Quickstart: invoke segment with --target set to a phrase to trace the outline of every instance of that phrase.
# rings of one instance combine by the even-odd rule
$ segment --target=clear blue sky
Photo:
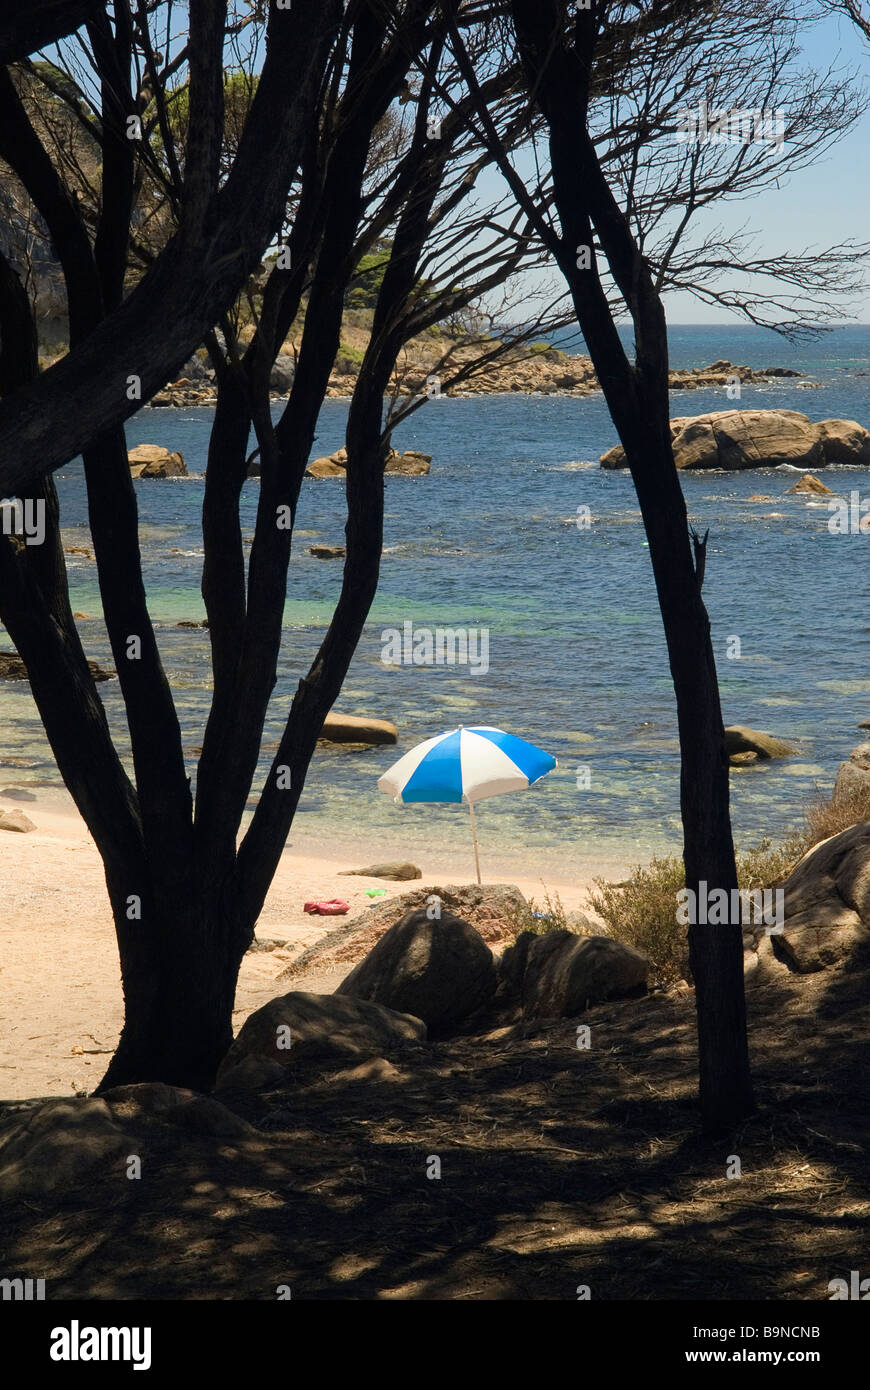
[[[824,247],[850,238],[870,242],[870,113],[818,163],[789,177],[779,189],[766,190],[753,200],[717,205],[714,221],[728,230],[748,222],[756,232],[759,249],[768,253],[811,246]],[[824,70],[832,63],[860,71],[870,79],[870,46],[845,18],[833,17],[814,27],[804,58],[805,63]],[[726,311],[704,306],[685,293],[668,295],[665,307],[670,323],[710,323],[735,321]],[[851,309],[859,322],[870,323],[870,288]]]

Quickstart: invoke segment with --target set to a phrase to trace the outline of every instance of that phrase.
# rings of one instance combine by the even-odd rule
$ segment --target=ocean
[[[364,837],[391,859],[424,842],[454,849],[467,845],[467,809],[459,806],[397,806],[377,791],[377,777],[420,739],[459,725],[492,724],[538,743],[558,757],[558,768],[529,791],[494,798],[479,808],[481,847],[564,869],[607,858],[626,863],[680,848],[678,745],[674,701],[644,533],[630,477],[598,468],[599,455],[618,441],[602,398],[496,396],[432,401],[394,434],[395,447],[420,449],[434,456],[429,477],[387,479],[386,538],[379,594],[336,709],[394,720],[399,748],[317,748],[296,821],[308,844]],[[829,534],[826,499],[785,495],[796,474],[788,469],[681,475],[692,523],[710,533],[705,586],[727,723],[749,724],[794,742],[794,757],[738,770],[731,779],[735,839],[744,848],[798,825],[806,799],[830,790],[839,763],[859,740],[858,721],[870,718],[869,536]],[[208,632],[176,626],[202,617],[200,514],[211,409],[142,410],[128,425],[128,446],[149,442],[181,450],[194,477],[136,484],[149,606],[179,710],[192,778],[210,697]],[[793,346],[753,326],[671,328],[671,366],[701,366],[721,358],[755,367],[786,366],[809,372],[821,389],[808,389],[791,379],[743,390],[740,402],[728,401],[724,389],[672,393],[673,416],[732,408],[798,409],[815,420],[843,416],[870,427],[870,326],[842,328],[809,345]],[[339,480],[305,481],[289,577],[283,649],[264,742],[263,774],[298,681],[316,650],[340,588],[341,563],[311,557],[310,544],[343,542],[343,488]],[[0,684],[0,784],[54,787],[61,783],[26,684]],[[488,670],[456,666],[384,666],[383,633],[406,624],[487,630]],[[89,656],[111,665],[92,560],[68,556],[73,607],[92,616],[80,625]],[[89,546],[83,476],[78,461],[57,474],[66,546]],[[319,419],[315,455],[328,454],[342,444],[348,404],[328,400]],[[836,468],[823,475],[834,491],[870,498],[870,469]],[[99,686],[122,749],[127,735],[116,681]],[[245,535],[253,528],[259,483],[249,481],[242,497]],[[588,530],[576,524],[583,507],[592,513]]]

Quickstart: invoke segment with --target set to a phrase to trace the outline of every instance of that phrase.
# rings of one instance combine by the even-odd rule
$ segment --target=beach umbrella
[[[530,787],[556,766],[556,759],[540,748],[511,734],[492,727],[461,728],[427,739],[402,756],[378,781],[378,788],[399,802],[434,802],[457,803],[466,801],[469,807],[478,883],[481,882],[479,853],[474,816],[474,804],[488,797]]]

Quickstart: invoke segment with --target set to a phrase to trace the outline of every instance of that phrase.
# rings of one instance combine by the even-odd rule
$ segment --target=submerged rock
[[[725,728],[726,747],[730,758],[737,754],[747,753],[755,753],[759,759],[768,759],[788,756],[796,750],[784,741],[772,735],[743,726],[730,726]]]
[[[326,716],[320,735],[321,740],[339,743],[364,743],[374,745],[396,744],[398,734],[396,725],[386,720],[345,715],[332,712]]]

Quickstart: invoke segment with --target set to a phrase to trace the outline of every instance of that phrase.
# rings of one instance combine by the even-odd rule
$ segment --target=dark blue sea
[[[307,840],[364,837],[399,853],[407,843],[465,844],[468,812],[462,807],[399,807],[377,792],[376,779],[397,756],[423,738],[458,725],[491,724],[535,741],[558,756],[559,768],[532,790],[491,800],[480,809],[479,828],[484,845],[564,867],[608,856],[631,862],[680,845],[678,748],[674,702],[643,528],[629,475],[600,470],[597,459],[618,440],[602,399],[500,396],[432,401],[396,433],[393,444],[433,455],[430,477],[387,479],[385,552],[378,598],[337,708],[392,719],[399,728],[399,749],[318,749],[298,814]],[[768,730],[795,742],[794,758],[740,770],[731,780],[737,843],[746,847],[798,824],[804,803],[818,790],[829,791],[839,763],[859,739],[858,721],[870,718],[870,536],[829,534],[825,501],[786,494],[796,475],[790,469],[681,475],[692,523],[710,533],[706,586],[726,721]],[[672,415],[732,408],[792,408],[817,419],[842,416],[870,426],[870,327],[843,328],[808,346],[792,346],[772,333],[749,327],[677,327],[671,330],[671,365],[700,366],[722,358],[756,367],[787,366],[809,372],[818,390],[789,380],[744,390],[737,404],[721,390],[672,393]],[[208,633],[177,628],[178,621],[205,616],[200,594],[202,478],[137,483],[146,584],[163,656],[176,695],[193,777],[210,695]],[[339,480],[305,482],[288,585],[284,644],[264,745],[275,743],[297,682],[316,649],[339,590],[342,564],[309,556],[312,542],[342,543],[344,490]],[[489,629],[488,673],[453,666],[384,666],[381,633],[407,621],[419,626]],[[27,688],[7,683],[0,687],[0,776],[4,785],[60,782]],[[128,445],[149,442],[182,450],[193,475],[204,468],[212,411],[145,409],[128,426]],[[80,625],[90,656],[111,664],[92,561],[73,555],[69,559],[73,607],[92,616]],[[66,545],[89,545],[82,468],[74,463],[58,475]],[[347,403],[330,400],[322,411],[314,453],[327,455],[343,443]],[[870,497],[868,469],[835,469],[824,474],[834,491]],[[116,682],[99,686],[122,746],[126,731]],[[251,480],[244,490],[243,521],[248,536],[253,526],[259,484]],[[588,531],[577,527],[578,506],[594,518]],[[740,638],[740,658],[726,655],[734,637]]]

